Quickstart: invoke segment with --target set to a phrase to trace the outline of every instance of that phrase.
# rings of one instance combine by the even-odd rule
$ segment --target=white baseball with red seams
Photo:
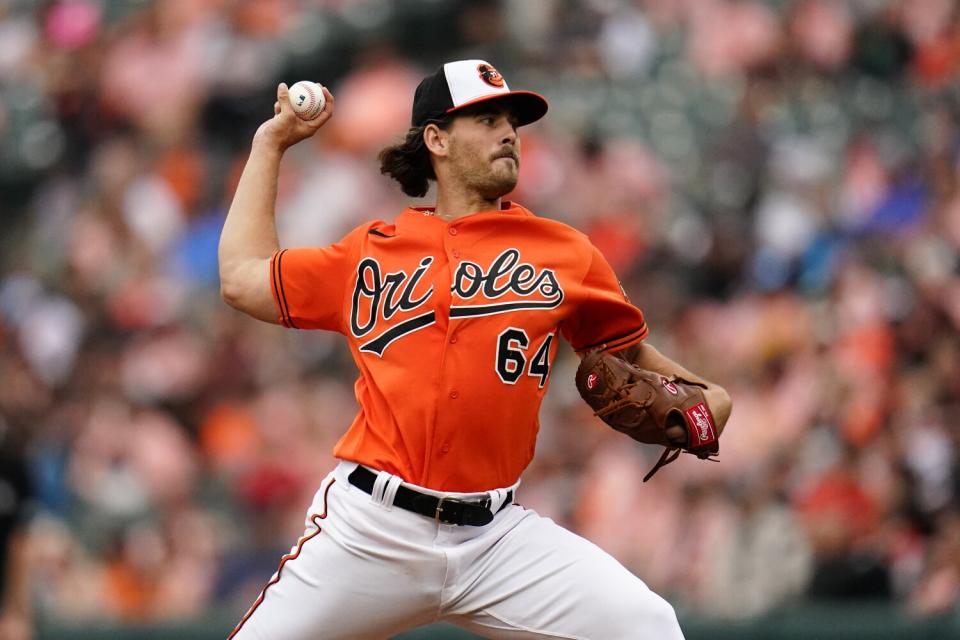
[[[325,105],[325,97],[322,90],[322,85],[309,81],[299,81],[289,88],[288,95],[288,99],[295,113],[303,120],[313,120],[322,112]]]

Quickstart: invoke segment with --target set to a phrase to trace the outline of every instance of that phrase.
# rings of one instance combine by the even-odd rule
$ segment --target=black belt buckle
[[[451,497],[440,497],[437,502],[434,518],[436,522],[446,524],[461,524],[463,515],[464,502]]]
[[[462,525],[467,524],[475,526],[481,526],[493,520],[493,515],[489,509],[489,500],[482,502],[469,502],[449,497],[442,497],[438,499],[434,516],[435,522],[452,525]]]

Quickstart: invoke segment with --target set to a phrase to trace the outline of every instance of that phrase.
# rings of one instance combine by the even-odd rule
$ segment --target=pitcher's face
[[[450,150],[449,157],[452,178],[462,181],[464,187],[490,200],[502,197],[514,189],[519,178],[520,144],[515,117],[506,107],[495,105],[483,105],[455,118],[449,129]]]

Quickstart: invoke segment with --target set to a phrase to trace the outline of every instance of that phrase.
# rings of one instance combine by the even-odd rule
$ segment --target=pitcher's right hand
[[[309,121],[301,119],[293,110],[288,98],[288,86],[284,83],[279,83],[277,90],[277,100],[274,105],[274,116],[259,127],[254,138],[254,142],[260,142],[273,146],[282,152],[291,146],[315,134],[332,116],[334,107],[334,98],[326,87],[322,88],[326,101],[324,108],[317,117]]]

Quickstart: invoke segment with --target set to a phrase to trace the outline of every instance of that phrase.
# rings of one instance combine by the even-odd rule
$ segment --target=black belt
[[[419,492],[399,485],[392,505],[432,518],[442,524],[481,526],[488,524],[494,519],[494,512],[490,511],[491,501],[489,497],[479,501],[468,501],[456,498],[446,497],[439,498],[435,496]],[[349,483],[369,494],[372,493],[377,474],[362,466],[358,466],[348,477]],[[513,502],[513,491],[509,490],[498,512]]]

